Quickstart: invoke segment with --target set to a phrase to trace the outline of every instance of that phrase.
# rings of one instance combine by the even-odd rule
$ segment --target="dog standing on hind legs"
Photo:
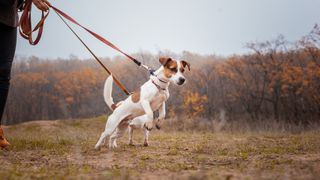
[[[151,75],[149,80],[142,85],[138,91],[136,91],[124,100],[116,104],[113,102],[112,93],[112,86],[113,80],[112,75],[108,77],[105,83],[104,90],[104,98],[109,108],[114,109],[113,113],[109,116],[104,130],[95,146],[95,149],[99,149],[107,138],[110,137],[109,142],[109,148],[117,147],[116,140],[119,137],[123,135],[130,123],[135,121],[135,118],[142,118],[144,122],[143,126],[149,131],[152,129],[155,122],[153,115],[153,111],[159,110],[159,116],[158,121],[162,121],[165,117],[165,102],[169,97],[169,92],[168,88],[171,82],[172,83],[179,85],[185,84],[185,78],[183,74],[186,68],[190,69],[190,64],[184,60],[178,61],[171,58],[162,57],[158,59],[162,66]],[[146,137],[145,139],[145,145],[148,144]],[[131,137],[131,144],[132,142],[132,134],[128,136]]]

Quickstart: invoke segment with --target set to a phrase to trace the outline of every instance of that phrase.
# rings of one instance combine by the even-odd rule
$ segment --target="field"
[[[127,135],[119,140],[117,149],[111,150],[105,147],[98,151],[92,149],[105,125],[105,118],[100,117],[95,119],[50,121],[37,121],[11,126],[4,127],[11,145],[10,150],[0,150],[0,179],[113,179],[320,179],[320,131],[313,131],[295,134],[289,133],[239,133],[221,132],[217,133],[198,131],[175,131],[170,129],[166,123],[161,130],[152,130],[150,138],[150,147],[143,147],[143,135],[141,129],[134,132],[135,147],[127,145]]]

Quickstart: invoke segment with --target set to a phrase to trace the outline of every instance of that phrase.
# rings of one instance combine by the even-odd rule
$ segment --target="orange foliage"
[[[185,91],[184,94],[183,108],[187,113],[189,117],[192,117],[197,116],[203,113],[204,111],[204,106],[208,99],[206,95],[201,95],[197,92]]]

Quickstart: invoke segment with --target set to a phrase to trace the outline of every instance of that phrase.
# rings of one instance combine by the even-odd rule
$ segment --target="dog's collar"
[[[165,81],[161,79],[156,76],[159,81],[163,83],[168,83],[168,81]]]
[[[159,87],[161,86],[157,84],[153,81],[155,80],[151,80],[154,85],[159,89],[157,90],[163,90],[163,91],[167,89],[165,88]],[[160,79],[159,78],[159,80],[160,80]]]

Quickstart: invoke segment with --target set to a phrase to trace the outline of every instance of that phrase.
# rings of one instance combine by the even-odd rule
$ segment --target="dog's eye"
[[[170,68],[171,71],[175,73],[178,71],[177,68]]]

